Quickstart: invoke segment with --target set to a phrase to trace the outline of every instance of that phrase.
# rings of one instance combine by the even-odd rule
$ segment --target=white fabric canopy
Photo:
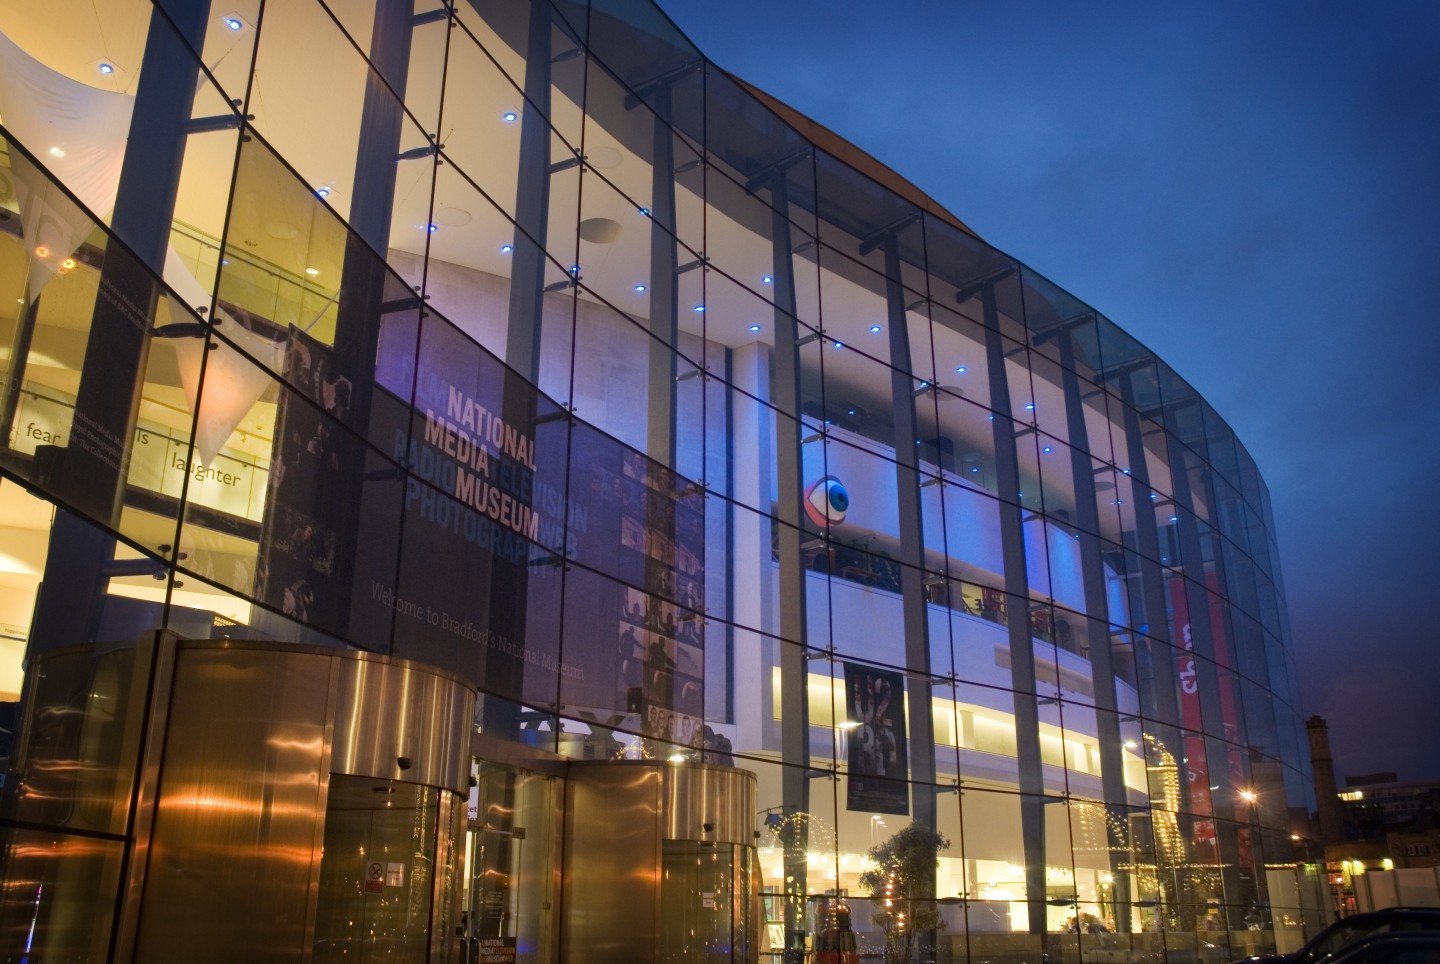
[[[216,309],[216,316],[223,334],[261,364],[250,361],[224,341],[218,341],[206,364],[203,397],[196,426],[195,445],[199,463],[206,466],[211,462],[273,380],[272,370],[278,370],[283,357],[284,346],[243,327],[222,309]],[[175,349],[183,387],[192,412],[196,410],[201,361],[205,354],[207,338],[182,337],[168,340]],[[165,281],[187,305],[208,305],[211,298],[173,249],[167,251]]]
[[[35,59],[0,32],[0,121],[17,141],[34,153],[89,210],[102,219],[114,206],[134,102],[130,95],[100,90],[62,75]],[[74,254],[93,228],[87,215],[24,159],[12,152],[11,159],[25,240],[31,249],[29,297],[34,298],[64,260]]]

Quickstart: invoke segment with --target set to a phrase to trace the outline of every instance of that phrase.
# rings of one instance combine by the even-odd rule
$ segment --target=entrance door
[[[443,941],[431,957],[430,941],[436,873],[435,861],[441,797],[455,795],[437,788],[373,778],[337,774],[331,776],[320,878],[313,960],[318,964],[365,964],[382,960],[389,964],[418,964],[445,959]]]
[[[684,841],[666,840],[662,842],[662,874],[660,896],[659,960],[662,964],[700,962],[715,964],[748,961],[749,875],[746,847],[709,841]]]
[[[555,959],[555,918],[559,823],[564,787],[559,779],[488,762],[477,760],[467,839],[465,885],[467,955],[464,960],[513,960],[519,964],[537,964]]]

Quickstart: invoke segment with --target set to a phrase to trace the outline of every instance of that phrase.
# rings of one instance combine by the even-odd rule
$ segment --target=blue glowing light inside
[[[835,341],[832,346],[836,349],[842,349],[845,345],[839,341]]]
[[[648,217],[650,214],[650,209],[641,206],[638,210],[639,215]]]
[[[961,365],[955,368],[956,373],[964,374],[967,370],[967,366]]]
[[[869,328],[872,333],[878,333],[882,330],[880,325],[873,325]]]
[[[979,472],[979,468],[977,467],[972,467],[971,470],[972,473],[977,473]]]
[[[233,31],[238,31],[242,29],[244,25],[242,21],[237,18],[232,17],[224,18],[224,22],[227,28]]]
[[[1046,446],[1042,449],[1044,453],[1051,453],[1054,449],[1050,446]]]
[[[97,68],[102,75],[108,75],[113,73],[115,68],[110,64],[102,61]]]
[[[748,327],[751,332],[758,332],[761,330],[761,326],[757,324],[753,324]]]
[[[773,284],[773,277],[768,275],[764,275],[761,280],[763,284]]]
[[[328,197],[330,193],[330,189],[325,186],[317,188],[316,193],[319,197],[324,198]]]
[[[696,304],[693,309],[695,312],[702,313],[705,311],[705,306],[702,304]]]
[[[1034,411],[1036,406],[1032,403],[1026,405],[1026,411]]]
[[[647,290],[647,286],[644,283],[634,285],[634,290],[637,292],[644,292]]]
[[[518,114],[512,111],[507,111],[502,116],[503,120],[508,123],[516,121],[518,118]]]
[[[438,225],[431,223],[427,225],[427,232],[432,233],[438,231]]]
[[[569,270],[572,275],[578,275],[581,269],[581,266],[577,264],[578,265],[572,265]]]
[[[513,246],[509,244],[505,244],[500,247],[500,253],[505,254],[510,254],[513,250]]]
[[[1173,523],[1178,521],[1178,516],[1174,516],[1170,517],[1169,521]]]

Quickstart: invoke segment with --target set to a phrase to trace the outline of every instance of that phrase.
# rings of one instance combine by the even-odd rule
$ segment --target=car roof
[[[1422,917],[1440,917],[1440,908],[1414,907],[1393,907],[1351,915],[1341,919],[1344,922],[1388,919],[1388,918],[1417,916]]]
[[[1400,931],[1373,935],[1339,950],[1333,956],[1326,959],[1328,964],[1362,964],[1378,955],[1383,959],[1386,949],[1401,952],[1407,949],[1416,950],[1422,949],[1440,950],[1440,931]]]

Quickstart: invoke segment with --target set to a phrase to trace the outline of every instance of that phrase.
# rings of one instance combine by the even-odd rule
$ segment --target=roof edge
[[[839,135],[735,74],[719,68],[726,75],[777,115],[813,144],[928,213],[982,241],[977,233],[947,209],[903,177]]]

